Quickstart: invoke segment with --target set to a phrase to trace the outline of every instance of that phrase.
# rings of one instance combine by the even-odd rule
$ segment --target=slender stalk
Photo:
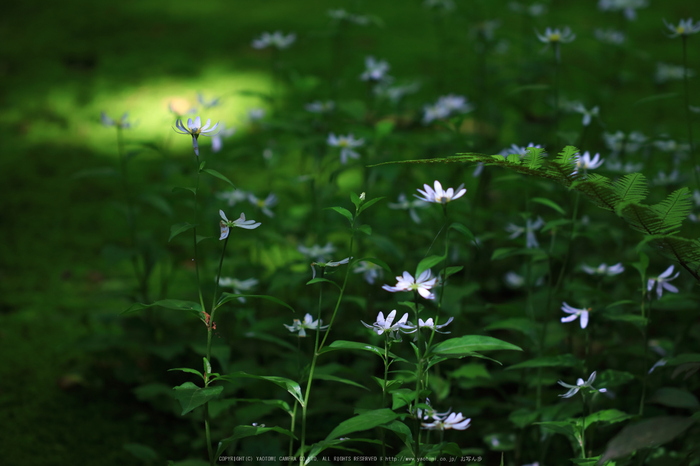
[[[687,65],[687,35],[682,35],[684,78],[684,102],[688,133],[690,158],[692,165],[692,170],[696,187],[700,189],[700,176],[698,173],[698,168],[695,156],[692,129],[692,125],[689,102],[689,92],[688,77],[689,71]]]
[[[642,316],[646,318],[643,330],[643,341],[644,347],[643,352],[644,356],[643,358],[642,391],[639,408],[639,416],[644,415],[644,407],[647,387],[648,371],[648,351],[649,347],[648,342],[648,330],[651,317],[651,300],[645,316],[645,309],[646,287],[642,286],[642,304],[641,308]]]
[[[209,402],[204,404],[205,424],[205,433],[207,445],[207,449],[209,458],[210,465],[215,466],[216,462],[214,456],[211,439],[210,426]]]
[[[122,189],[124,193],[127,210],[127,225],[129,232],[129,236],[130,246],[132,250],[130,255],[134,273],[138,282],[143,301],[148,301],[148,293],[145,266],[143,271],[140,270],[138,259],[135,253],[136,244],[135,223],[135,216],[132,196],[129,188],[127,162],[124,147],[122,128],[120,124],[116,124],[117,146],[120,163],[122,185]]]
[[[218,287],[223,263],[225,255],[226,248],[229,237],[225,238],[219,265],[215,286],[208,329],[207,342],[207,357],[210,361],[211,353],[211,347],[212,333],[214,322],[214,315],[217,309],[217,304],[216,306]]]
[[[295,420],[298,406],[298,402],[295,398],[294,408],[291,414],[291,425],[290,432],[294,435],[295,427]],[[291,466],[293,462],[293,441],[294,437],[290,435],[289,446],[288,456],[289,458],[288,465]]]
[[[586,459],[585,444],[585,429],[586,409],[586,405],[585,394],[582,393],[582,397],[583,409],[582,416],[581,439],[581,452],[582,458]]]
[[[420,437],[421,419],[418,413],[418,405],[420,401],[421,384],[423,376],[423,359],[420,355],[420,346],[421,337],[419,325],[419,313],[418,292],[414,290],[415,314],[415,321],[417,336],[416,345],[418,349],[418,359],[417,364],[415,397],[414,408],[414,412],[416,419],[414,439],[415,443],[414,458],[415,464],[418,465],[418,459],[420,455]]]
[[[554,94],[554,130],[555,128],[554,140],[559,147],[559,140],[559,93],[560,71],[560,46],[559,42],[554,42],[553,48],[555,57],[555,71]]]
[[[577,191],[575,201],[574,208],[572,216],[572,230],[567,251],[557,282],[555,286],[555,290],[558,289],[561,284],[564,275],[569,261],[572,250],[573,242],[576,234],[577,226],[577,218],[578,210],[580,199],[580,193],[581,192]]]

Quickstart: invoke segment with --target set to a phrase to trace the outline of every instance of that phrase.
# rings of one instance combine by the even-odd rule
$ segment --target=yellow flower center
[[[264,207],[265,203],[265,201],[261,199],[257,200],[257,206],[261,208]]]
[[[340,139],[339,144],[338,142],[339,147],[348,147],[348,141],[345,139]]]
[[[560,34],[556,33],[554,33],[550,35],[549,40],[553,42],[556,42],[560,40]]]
[[[678,26],[676,29],[677,33],[682,34],[683,34],[685,29],[684,28],[683,26]]]

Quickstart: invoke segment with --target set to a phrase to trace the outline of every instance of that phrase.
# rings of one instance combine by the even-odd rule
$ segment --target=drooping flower
[[[625,271],[624,266],[620,263],[609,266],[605,263],[601,263],[598,267],[594,268],[584,264],[580,267],[584,270],[584,272],[590,275],[594,275],[615,276]]]
[[[362,146],[364,143],[364,139],[355,139],[352,134],[345,136],[337,136],[333,133],[330,133],[327,140],[328,145],[341,148],[340,159],[342,164],[346,164],[349,158],[360,159],[360,154],[351,149]]]
[[[413,324],[407,324],[407,329],[406,333],[412,333],[418,330],[418,331],[425,328],[432,331],[433,329],[436,333],[447,334],[451,333],[447,331],[441,331],[441,329],[449,325],[454,319],[454,317],[450,317],[445,323],[436,325],[431,317],[425,321],[419,318],[419,322],[417,327]]]
[[[424,184],[424,190],[418,189],[418,192],[422,194],[423,197],[414,194],[417,198],[426,202],[446,204],[463,196],[467,191],[462,183],[455,191],[452,187],[444,191],[441,184],[437,179],[434,183],[434,191],[429,185]]]
[[[664,23],[671,32],[669,36],[671,38],[682,36],[686,36],[700,32],[700,21],[694,23],[692,18],[688,18],[684,20],[680,20],[677,26],[670,24],[664,19]]]
[[[257,198],[256,196],[251,193],[248,197],[249,202],[262,210],[263,213],[269,217],[274,217],[275,214],[269,209],[275,206],[278,201],[277,196],[273,193],[271,193],[264,199]]]
[[[600,159],[600,156],[597,152],[592,159],[590,154],[587,150],[583,155],[579,155],[575,156],[576,160],[574,169],[571,174],[575,176],[582,167],[584,174],[585,175],[589,169],[590,170],[600,167],[603,163],[605,159]]]
[[[253,40],[252,47],[256,49],[263,49],[271,46],[280,49],[286,49],[296,41],[296,34],[292,33],[285,35],[280,31],[277,31],[271,34],[267,32],[263,33],[259,38]]]
[[[392,334],[401,329],[406,325],[408,318],[408,313],[405,313],[398,321],[394,323],[397,312],[396,310],[392,310],[385,318],[383,312],[379,312],[376,322],[372,324],[368,324],[363,321],[360,322],[367,328],[371,329],[377,333],[377,335],[381,335],[386,332]]]
[[[198,115],[194,121],[190,118],[188,118],[187,127],[184,126],[181,119],[178,119],[176,123],[176,128],[172,128],[178,133],[191,135],[193,143],[193,148],[196,156],[199,156],[199,152],[197,140],[200,135],[211,137],[218,126],[218,121],[213,127],[208,129],[211,123],[211,119],[207,119],[206,125],[202,126],[201,119]]]
[[[397,276],[397,285],[393,286],[385,284],[382,288],[387,291],[393,292],[408,291],[417,291],[424,299],[433,299],[436,297],[429,291],[437,284],[437,278],[431,278],[431,272],[429,268],[428,270],[423,271],[416,280],[409,272],[405,271],[402,276]]]
[[[423,429],[432,430],[438,430],[442,431],[451,429],[458,430],[466,430],[469,426],[471,420],[470,418],[466,419],[461,413],[452,413],[444,420],[437,419],[429,423],[424,422],[421,424]]]
[[[649,293],[656,284],[656,289],[657,299],[661,299],[664,289],[673,293],[677,293],[680,291],[676,287],[668,283],[673,280],[679,276],[680,272],[676,272],[676,274],[672,276],[674,269],[674,265],[671,265],[661,274],[655,278],[649,278],[648,280],[647,289]],[[650,297],[651,299],[651,292]]]
[[[298,319],[294,319],[292,325],[283,324],[289,331],[293,333],[298,333],[298,337],[306,337],[306,330],[315,330],[322,331],[327,329],[329,325],[322,326],[322,321],[316,320],[314,321],[311,314],[307,313],[304,318],[303,322]]]
[[[236,227],[250,230],[258,228],[261,224],[260,222],[256,222],[253,220],[245,220],[245,214],[241,213],[240,217],[233,221],[229,221],[226,216],[222,209],[219,212],[222,219],[220,223],[220,227],[221,231],[220,240],[226,239],[229,235],[229,228]]]
[[[124,113],[121,118],[115,120],[107,116],[105,112],[101,112],[101,121],[104,126],[115,126],[122,129],[127,129],[131,127],[131,125],[128,121],[128,112]]]
[[[363,81],[378,82],[383,80],[387,78],[387,73],[390,67],[386,61],[382,60],[377,60],[372,56],[366,56],[365,62],[366,70],[362,73],[361,78]]]
[[[538,248],[539,244],[537,240],[534,232],[544,226],[545,222],[540,216],[534,221],[531,219],[526,219],[526,227],[521,227],[509,222],[504,229],[511,234],[508,239],[513,239],[519,237],[522,233],[526,233],[526,248]]]
[[[377,278],[379,278],[383,275],[383,271],[381,267],[371,262],[365,261],[360,261],[353,271],[355,273],[359,273],[363,274],[363,278],[370,284],[374,284]]]
[[[581,390],[585,388],[589,388],[590,390],[598,392],[603,393],[608,390],[604,388],[598,389],[592,386],[592,384],[597,376],[595,370],[590,376],[585,383],[582,378],[579,378],[576,385],[567,384],[560,380],[557,382],[562,386],[569,389],[565,394],[558,395],[563,398],[569,398],[573,396]]]
[[[391,209],[395,209],[408,210],[410,216],[413,221],[417,224],[421,223],[421,218],[417,215],[416,208],[426,208],[429,204],[422,200],[418,199],[412,200],[408,200],[404,193],[400,193],[400,194],[396,203],[389,203],[388,206]]]
[[[588,326],[590,308],[586,309],[580,309],[574,308],[569,305],[564,301],[561,310],[571,315],[560,318],[562,323],[565,323],[571,322],[580,317],[580,324],[582,329],[584,329]]]

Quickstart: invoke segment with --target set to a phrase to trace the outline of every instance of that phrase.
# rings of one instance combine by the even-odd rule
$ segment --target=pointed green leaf
[[[362,225],[356,229],[359,231],[369,236],[371,236],[372,232],[372,230],[370,226],[365,224],[366,225]]]
[[[215,170],[211,169],[203,169],[201,171],[221,180],[227,183],[231,186],[235,188],[235,186],[226,176]]]
[[[432,255],[434,256],[429,256],[420,261],[417,267],[415,276],[416,278],[427,269],[430,269],[441,262],[445,260],[445,256],[440,256]]]
[[[310,285],[320,283],[328,283],[333,285],[340,290],[341,288],[342,287],[335,282],[331,280],[324,278],[315,278],[311,280],[309,280],[306,284],[306,285]]]
[[[197,374],[200,378],[204,379],[204,375],[198,371],[194,369],[188,368],[170,368],[172,369],[168,369],[168,371],[180,371],[188,373]]]
[[[400,416],[388,408],[374,410],[365,412],[342,422],[335,428],[330,433],[325,440],[329,440],[345,436],[351,433],[371,429],[380,425],[388,423],[398,418]]]
[[[353,220],[353,214],[348,210],[344,208],[335,206],[334,207],[330,207],[323,209],[326,210],[332,210],[344,216],[350,223],[352,226]]]
[[[536,358],[516,364],[505,369],[508,370],[524,369],[542,367],[578,367],[582,366],[582,362],[572,355],[570,354],[563,354],[565,355],[548,356]]]
[[[342,383],[348,385],[354,386],[366,390],[370,390],[368,388],[354,381],[342,378],[328,374],[320,374],[316,373],[318,374],[314,374],[314,379],[322,380],[331,381]]]
[[[549,199],[538,197],[534,198],[532,198],[531,201],[537,203],[547,206],[559,213],[565,216],[565,212],[563,208],[562,208],[557,204]]]
[[[460,223],[455,222],[450,225],[449,229],[453,229],[461,233],[466,236],[469,240],[473,242],[475,241],[475,237],[471,231],[465,226]]]
[[[386,198],[384,197],[379,197],[367,201],[361,205],[359,210],[358,215],[376,203]]]
[[[160,300],[150,304],[135,303],[120,314],[125,315],[135,313],[144,309],[156,306],[162,307],[167,309],[191,311],[199,317],[203,311],[199,303],[187,301],[171,299],[167,299],[165,300]]]
[[[174,187],[172,190],[172,192],[179,191],[179,190],[188,191],[192,193],[192,194],[196,196],[196,192],[197,192],[196,188],[188,187],[181,187],[177,186],[179,187]]]
[[[203,388],[197,386],[191,382],[185,382],[184,384],[173,388],[175,391],[175,398],[179,401],[182,408],[181,416],[189,412],[202,405],[222,392],[224,386],[207,387]]]
[[[304,404],[299,384],[287,378],[274,376],[261,376],[250,374],[240,371],[228,375],[219,377],[217,380],[222,380],[231,381],[237,378],[250,378],[269,381],[283,388],[289,392],[301,405],[303,408]]]
[[[469,335],[450,339],[433,346],[431,353],[438,355],[451,357],[462,356],[467,356],[475,352],[480,352],[498,350],[512,350],[523,351],[517,346],[492,337],[479,335]]]

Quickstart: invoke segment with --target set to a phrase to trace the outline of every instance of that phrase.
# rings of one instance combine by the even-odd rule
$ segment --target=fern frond
[[[661,233],[669,234],[680,229],[682,221],[688,217],[692,207],[689,189],[684,187],[673,192],[663,201],[650,207],[658,217],[658,224],[654,226]]]
[[[630,203],[637,203],[645,199],[648,194],[648,189],[646,183],[646,179],[642,173],[632,173],[625,176],[614,182],[613,182],[612,186],[616,194],[620,197],[621,202]]]

